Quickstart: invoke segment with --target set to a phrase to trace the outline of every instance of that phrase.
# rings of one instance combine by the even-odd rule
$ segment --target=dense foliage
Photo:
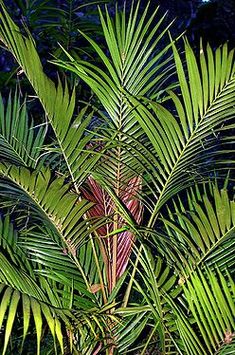
[[[4,4],[0,1],[0,38],[3,45],[15,61],[18,73],[22,78],[18,86],[0,100],[0,348],[1,354],[160,354],[232,354],[235,350],[235,258],[234,251],[235,237],[234,160],[235,69],[234,52],[226,43],[215,49],[202,41],[198,50],[192,49],[187,38],[179,36],[158,7],[153,10],[152,4],[142,9],[138,1],[110,12],[107,7],[98,9],[100,24],[80,27],[78,38],[68,37],[74,29],[56,25],[56,32],[50,30],[52,55],[48,64],[43,55],[43,64],[37,49],[47,38],[47,32],[41,31],[42,38],[31,35],[30,30],[37,32],[37,18],[33,11],[29,30],[11,18]],[[58,32],[61,37],[59,46],[53,38]],[[21,95],[26,88],[31,91],[29,95]],[[25,12],[24,1],[17,1]]]

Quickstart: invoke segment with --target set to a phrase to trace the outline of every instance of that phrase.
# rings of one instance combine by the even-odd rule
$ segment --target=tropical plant
[[[79,37],[78,29],[82,29],[85,33],[90,33],[93,31],[99,32],[99,27],[93,19],[95,13],[94,9],[92,13],[92,10],[97,5],[105,2],[105,0],[101,0],[86,2],[85,4],[79,0],[68,0],[64,1],[52,0],[17,0],[12,4],[7,4],[17,15],[17,17],[21,16],[21,19],[40,40],[44,44],[44,48],[46,46],[45,41],[50,41],[50,45],[54,51],[56,42],[66,47],[67,49],[76,47],[77,37]],[[91,10],[89,16],[84,16],[86,11],[90,6]]]
[[[115,17],[99,9],[100,19],[107,50],[82,32],[99,58],[99,64],[91,63],[62,48],[68,60],[57,59],[52,62],[63,69],[71,71],[87,84],[97,99],[95,108],[92,100],[77,107],[76,86],[70,91],[66,82],[59,79],[56,84],[45,74],[32,37],[28,31],[25,37],[7,12],[1,0],[0,38],[22,69],[32,86],[45,111],[46,119],[36,125],[28,119],[26,101],[22,105],[17,93],[0,105],[0,142],[2,150],[0,168],[1,211],[0,234],[0,321],[2,354],[15,351],[30,351],[27,344],[36,336],[37,355],[44,352],[41,344],[48,342],[47,353],[110,354],[230,354],[235,351],[235,306],[234,279],[235,207],[233,185],[234,152],[235,76],[234,50],[229,51],[227,43],[214,52],[208,44],[196,56],[185,37],[183,55],[176,42],[167,34],[171,25],[164,25],[166,15],[159,15],[159,9],[150,14],[148,7],[140,14],[138,2],[133,2],[130,11],[116,9]]]
[[[64,57],[64,53],[60,46],[72,51],[73,54],[78,56],[85,55],[92,59],[92,53],[91,48],[87,42],[79,32],[78,30],[82,30],[87,34],[96,33],[97,39],[101,34],[101,29],[97,20],[98,16],[97,5],[105,2],[105,0],[89,1],[84,2],[80,0],[18,0],[14,1],[8,1],[6,4],[7,8],[11,13],[16,24],[23,24],[22,31],[26,26],[38,43],[37,50],[40,56],[42,63],[46,63],[51,56]],[[19,82],[23,91],[30,92],[30,87],[28,82],[22,74],[19,67],[5,51],[1,49],[3,71],[0,80],[1,91],[5,94],[6,87],[13,86]],[[78,79],[71,74],[70,79],[67,75],[68,81],[75,81],[84,94],[85,88],[79,84]],[[46,69],[51,77],[57,77],[56,69],[52,66]]]

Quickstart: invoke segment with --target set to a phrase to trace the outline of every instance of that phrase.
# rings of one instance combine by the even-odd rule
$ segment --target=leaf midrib
[[[148,225],[149,228],[153,227],[156,221],[157,217],[157,213],[159,209],[160,207],[161,209],[161,200],[163,199],[165,191],[170,183],[175,173],[183,155],[194,138],[198,130],[210,111],[213,107],[217,100],[222,94],[226,88],[235,78],[232,76],[229,81],[226,82],[226,84],[215,97],[204,114],[198,122],[198,123],[195,127],[195,128],[178,157],[171,172],[168,177],[164,186],[158,198],[158,200],[156,204],[152,214],[149,220]]]
[[[207,251],[196,264],[196,267],[198,267],[206,258],[213,250],[214,249],[216,249],[219,245],[220,244],[225,240],[226,240],[226,239],[229,235],[231,233],[234,231],[235,231],[235,226],[233,226],[227,231],[226,232],[226,233],[222,235],[222,237],[215,242]]]
[[[11,144],[4,135],[0,134],[0,138],[4,139],[3,140],[11,149],[16,155],[22,163],[23,165],[23,166],[27,167],[27,164],[26,163],[20,155]]]

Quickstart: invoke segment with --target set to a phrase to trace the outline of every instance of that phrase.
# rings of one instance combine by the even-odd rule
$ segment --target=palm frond
[[[94,48],[101,59],[107,72],[88,62],[75,60],[67,53],[70,62],[55,61],[56,64],[73,71],[87,83],[97,95],[108,113],[115,126],[125,132],[135,131],[137,129],[130,109],[124,99],[125,91],[134,96],[142,96],[150,93],[152,88],[161,84],[162,80],[166,78],[168,71],[164,67],[164,56],[172,45],[170,44],[164,47],[156,54],[157,46],[169,29],[170,25],[165,27],[158,37],[156,34],[164,19],[166,14],[154,24],[153,28],[148,35],[148,30],[156,19],[159,8],[156,9],[147,20],[149,4],[138,21],[137,17],[139,6],[139,1],[134,9],[134,2],[133,1],[130,15],[127,19],[124,6],[123,13],[116,12],[115,22],[112,21],[107,9],[107,7],[105,17],[100,10],[100,19],[109,53],[109,57],[90,37],[84,36]],[[167,63],[171,60],[167,58]]]
[[[67,165],[68,171],[73,182],[79,182],[84,179],[84,175],[88,174],[89,169],[99,160],[97,156],[89,158],[89,154],[80,152],[85,149],[86,145],[91,139],[90,135],[84,136],[84,123],[86,127],[92,118],[92,113],[86,114],[83,109],[74,121],[73,117],[75,106],[75,87],[70,95],[67,83],[63,86],[59,78],[57,86],[52,80],[47,77],[43,70],[41,62],[35,47],[35,43],[32,37],[29,33],[27,38],[20,33],[20,30],[8,14],[2,1],[1,2],[1,20],[0,33],[1,39],[9,50],[14,56],[32,85],[38,96],[44,108],[54,132],[62,154]],[[78,152],[82,154],[79,160],[78,156]]]
[[[229,196],[226,185],[221,190],[216,183],[211,183],[209,188],[203,188],[198,185],[197,189],[191,188],[188,193],[187,204],[180,199],[174,203],[174,209],[168,208],[169,217],[164,216],[163,221],[165,225],[169,239],[175,242],[172,246],[171,262],[184,273],[188,274],[186,270],[193,269],[202,265],[209,265],[211,268],[216,266],[223,270],[227,267],[232,273],[235,264],[234,251],[234,245],[235,241],[234,236],[235,229],[234,218],[235,213],[234,206],[234,199]],[[171,246],[169,241],[167,249]]]
[[[181,292],[182,292],[180,287],[177,283],[177,276],[173,273],[169,266],[166,266],[164,260],[160,257],[154,257],[149,249],[142,244],[141,254],[138,256],[139,264],[137,268],[137,275],[134,276],[133,281],[133,291],[136,290],[141,298],[137,307],[136,305],[131,306],[131,302],[129,307],[119,310],[124,313],[133,312],[133,314],[140,312],[147,312],[148,324],[150,328],[148,338],[149,336],[149,343],[154,336],[154,338],[158,349],[166,354],[183,354],[183,349],[181,345],[176,324],[176,318],[171,304],[169,300],[174,304],[180,304],[178,298]],[[187,325],[191,330],[189,320],[186,320]],[[200,344],[198,339],[194,339],[196,343]],[[142,347],[146,350],[145,346]]]
[[[32,262],[28,260],[26,255],[18,244],[19,236],[17,232],[9,220],[9,215],[0,223],[0,258],[1,262],[0,275],[0,324],[4,337],[2,353],[6,353],[8,344],[12,333],[14,324],[18,318],[18,313],[22,312],[23,331],[22,348],[29,328],[30,320],[30,314],[32,314],[36,326],[37,342],[37,353],[40,354],[40,341],[42,333],[42,323],[46,321],[52,334],[54,341],[58,340],[63,354],[63,336],[61,331],[60,306],[60,300],[57,293],[52,291],[48,293],[47,289],[42,287],[41,281],[35,273]],[[68,312],[61,318],[69,324],[71,315]],[[47,284],[45,279],[44,286]]]
[[[2,354],[6,354],[7,348],[13,328],[14,323],[17,318],[17,313],[21,312],[23,319],[23,332],[22,349],[30,324],[30,318],[33,318],[35,325],[37,340],[37,354],[40,355],[40,347],[42,332],[42,324],[46,322],[55,341],[58,340],[62,354],[64,353],[63,338],[61,327],[60,310],[56,311],[55,307],[50,306],[40,300],[34,298],[26,293],[22,293],[15,289],[5,285],[4,283],[0,283],[0,297],[1,301],[0,308],[0,315],[1,313],[0,322],[1,328],[5,336],[4,337]],[[68,317],[64,314],[63,318]],[[6,317],[6,322],[3,321]],[[69,324],[69,317],[68,322]]]
[[[94,329],[102,329],[106,318],[105,311],[97,307],[94,295],[86,289],[77,269],[67,256],[62,250],[59,256],[60,263],[63,269],[56,268],[55,261],[58,255],[55,255],[53,242],[52,240],[48,240],[43,244],[42,232],[37,234],[31,233],[30,238],[17,232],[9,221],[9,215],[0,223],[0,259],[1,263],[0,274],[0,324],[2,327],[2,334],[1,336],[3,348],[3,354],[5,354],[10,337],[13,336],[14,330],[17,322],[22,322],[23,333],[22,348],[30,325],[35,331],[37,339],[37,352],[39,355],[42,338],[43,327],[47,324],[54,340],[55,347],[59,344],[62,354],[66,348],[64,341],[68,334],[72,337],[76,336],[84,345],[88,342],[94,348],[97,338]],[[90,335],[87,340],[84,337],[85,328],[88,332],[94,332],[93,337]],[[47,255],[46,247],[49,248],[50,243],[53,247],[51,248],[52,253]],[[65,327],[68,332],[67,335],[64,331]],[[35,250],[35,256],[32,254]],[[39,267],[42,263],[43,267]]]
[[[89,289],[90,286],[77,258],[77,248],[78,244],[83,242],[90,232],[87,227],[87,222],[83,220],[83,216],[93,204],[83,200],[79,201],[76,193],[69,192],[70,184],[64,184],[64,178],[51,179],[50,169],[32,173],[27,169],[23,167],[8,166],[1,163],[0,171],[3,176],[7,177],[8,181],[13,182],[12,188],[8,185],[8,189],[7,194],[11,194],[12,198],[29,205],[31,216],[36,223],[41,223],[50,230],[50,234],[40,234],[41,245],[36,239],[34,234],[34,240],[28,238],[28,248],[31,248],[31,252],[37,256],[36,260],[41,263],[50,266],[54,265],[55,269],[61,270],[60,258],[65,259],[67,253],[73,261],[73,266],[68,258],[66,265],[71,269],[71,273],[74,273],[74,266],[75,264],[83,278],[82,287]],[[48,243],[52,242],[53,248],[53,254],[49,253]],[[39,254],[35,248],[39,247]]]
[[[233,279],[229,274],[223,276],[218,270],[215,274],[209,269],[202,273],[199,271],[198,273],[191,276],[190,281],[187,281],[183,287],[184,292],[191,312],[196,320],[206,346],[208,354],[214,354],[224,343],[230,334],[230,340],[232,343],[235,326],[234,316],[235,312],[234,293],[235,285]],[[191,342],[189,338],[187,342]]]
[[[106,7],[105,17],[100,10],[100,19],[104,36],[108,50],[108,54],[93,40],[84,34],[84,36],[94,48],[103,63],[103,67],[81,60],[74,59],[71,55],[65,51],[68,57],[68,62],[58,60],[52,62],[64,68],[71,70],[87,83],[100,100],[108,115],[108,129],[104,139],[112,144],[107,143],[109,158],[99,165],[98,170],[101,174],[105,174],[106,180],[114,190],[118,190],[117,184],[122,188],[122,183],[137,175],[137,160],[133,158],[128,148],[132,141],[131,137],[134,136],[136,140],[143,141],[143,131],[136,120],[132,109],[126,99],[126,95],[141,96],[146,95],[151,98],[153,89],[161,87],[161,91],[168,86],[167,78],[172,74],[174,65],[171,56],[166,56],[172,44],[163,45],[163,39],[170,26],[166,26],[161,32],[159,32],[166,15],[157,20],[158,8],[150,15],[148,5],[142,15],[138,19],[139,3],[132,2],[130,16],[126,15],[125,5],[122,12],[117,11],[113,21]]]
[[[185,58],[188,69],[184,69],[183,64],[175,45],[173,45],[175,62],[180,86],[180,93],[169,91],[176,114],[172,113],[167,107],[152,100],[141,101],[128,95],[127,99],[133,107],[137,119],[151,142],[158,160],[155,168],[159,194],[151,215],[149,226],[154,225],[160,209],[170,198],[183,189],[197,180],[207,179],[209,174],[215,167],[226,169],[226,160],[231,166],[232,162],[228,155],[227,146],[223,144],[223,139],[219,140],[220,130],[224,132],[234,127],[232,120],[234,116],[234,93],[235,89],[234,64],[234,51],[229,52],[226,44],[213,53],[209,45],[204,53],[203,47],[200,53],[200,64],[197,63],[196,58],[189,44],[185,40]],[[230,155],[233,150],[233,137],[226,137],[226,144],[230,144]]]
[[[16,89],[14,97],[10,94],[6,105],[4,105],[2,97],[0,95],[0,158],[14,164],[32,167],[35,167],[42,152],[42,148],[46,131],[42,126],[38,129],[34,128],[34,124],[33,119],[30,124],[27,112],[26,101],[22,103]]]
[[[10,166],[6,164],[1,163],[0,168],[0,172],[3,177],[7,178],[15,184],[19,186],[22,192],[22,199],[34,205],[37,210],[45,217],[59,234],[64,233],[62,240],[69,240],[71,244],[70,252],[72,252],[73,237],[74,239],[79,229],[78,223],[83,215],[93,205],[85,200],[78,201],[78,195],[71,191],[69,191],[70,187],[70,184],[64,184],[64,177],[52,179],[50,169],[45,169],[38,171],[30,172],[27,168],[14,166]]]

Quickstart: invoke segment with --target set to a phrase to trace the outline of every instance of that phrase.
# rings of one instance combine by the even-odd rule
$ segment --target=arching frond
[[[157,36],[158,31],[165,19],[166,14],[159,19],[150,30],[159,12],[159,7],[150,15],[148,5],[138,21],[139,1],[135,7],[133,1],[129,17],[126,16],[125,5],[122,13],[116,12],[116,16],[113,22],[107,9],[104,17],[100,9],[100,19],[105,39],[109,53],[108,57],[98,44],[84,34],[84,36],[91,44],[103,62],[106,72],[99,67],[88,62],[75,60],[67,53],[70,62],[56,61],[54,63],[73,71],[87,83],[97,95],[108,113],[115,126],[124,132],[134,132],[138,128],[130,109],[124,99],[125,91],[134,96],[143,96],[148,93],[151,97],[151,89],[160,86],[164,82],[172,67],[166,66],[171,60],[169,56],[164,62],[164,56],[172,45],[170,44],[164,47],[160,50],[157,50],[159,44],[169,29],[170,25],[166,26]]]
[[[154,225],[160,209],[172,196],[197,180],[208,178],[209,172],[213,171],[216,167],[226,169],[226,160],[233,168],[233,162],[227,155],[233,153],[233,136],[226,137],[226,146],[224,139],[219,135],[233,127],[235,87],[234,64],[234,51],[228,51],[227,44],[217,50],[215,55],[209,45],[205,52],[201,48],[200,63],[198,64],[195,56],[187,41],[185,41],[185,53],[187,69],[184,69],[182,61],[175,46],[173,45],[176,66],[180,87],[180,93],[169,91],[174,109],[170,110],[163,105],[151,100],[145,100],[145,104],[128,94],[127,98],[132,106],[138,121],[146,133],[154,148],[158,161],[155,167],[157,188],[160,192],[157,197],[150,219],[149,226]],[[231,145],[228,153],[227,144]]]
[[[51,179],[51,173],[49,169],[44,169],[39,172],[35,171],[31,173],[27,168],[22,167],[10,166],[6,164],[0,164],[0,174],[19,186],[24,193],[22,195],[23,200],[33,204],[40,214],[46,218],[55,231],[62,235],[63,234],[62,240],[67,241],[69,240],[71,244],[70,251],[72,253],[72,241],[77,232],[79,232],[80,228],[78,224],[82,217],[92,205],[92,203],[88,203],[84,199],[79,202],[78,197],[74,192],[69,192],[70,184],[64,184],[64,178]]]
[[[132,141],[132,136],[141,141],[143,137],[143,132],[135,117],[132,109],[126,99],[126,95],[141,96],[146,95],[151,98],[153,93],[158,93],[169,85],[169,78],[173,72],[173,66],[172,55],[167,55],[172,44],[164,45],[162,41],[171,25],[163,26],[166,14],[158,19],[159,7],[150,15],[149,4],[138,19],[139,1],[135,5],[134,0],[128,17],[124,6],[122,13],[116,9],[115,18],[113,22],[107,8],[104,16],[100,9],[100,19],[104,36],[108,50],[108,54],[92,39],[83,34],[97,53],[103,63],[103,67],[84,61],[75,59],[67,52],[68,62],[62,61],[53,61],[58,65],[74,72],[87,83],[97,96],[108,114],[110,130],[106,133],[109,139],[116,143],[116,147],[107,145],[109,150],[109,158],[99,167],[99,171],[106,175],[107,181],[114,189],[118,189],[113,182],[117,181],[121,188],[122,182],[137,175],[136,160],[132,160],[132,155],[128,150],[128,146]]]
[[[9,215],[4,220],[0,220],[0,262],[1,266],[0,271],[0,326],[4,335],[2,354],[6,353],[8,344],[15,324],[18,319],[18,313],[22,313],[22,323],[23,331],[22,348],[29,329],[31,314],[35,324],[37,337],[37,353],[40,354],[40,344],[42,332],[42,323],[47,322],[55,342],[58,338],[58,340],[63,354],[63,337],[61,329],[61,321],[66,322],[70,325],[69,312],[61,319],[60,314],[60,299],[55,291],[48,292],[47,283],[44,279],[43,287],[40,279],[35,272],[32,262],[28,260],[26,255],[18,244],[19,240],[19,235],[9,220]]]
[[[59,78],[57,85],[45,74],[39,57],[35,47],[35,43],[32,37],[29,33],[27,38],[20,33],[20,30],[8,14],[2,1],[0,1],[1,9],[0,20],[1,18],[0,35],[1,39],[14,56],[32,85],[40,100],[48,117],[48,119],[53,129],[59,146],[65,161],[71,178],[73,182],[80,183],[97,160],[97,156],[89,158],[89,153],[81,153],[92,137],[88,135],[84,136],[84,129],[88,124],[92,116],[92,112],[87,114],[83,109],[75,120],[73,118],[75,107],[75,87],[70,95],[67,83],[63,86]]]
[[[51,181],[51,175],[49,169],[31,173],[28,169],[22,167],[8,166],[1,163],[0,170],[1,175],[7,177],[9,181],[13,182],[12,197],[18,199],[22,202],[30,205],[31,213],[34,213],[34,220],[41,223],[50,230],[50,234],[40,234],[39,240],[35,234],[33,240],[29,238],[27,245],[33,253],[38,246],[39,252],[35,253],[37,261],[46,265],[53,267],[58,270],[62,270],[59,260],[68,258],[67,264],[72,274],[75,272],[74,265],[78,268],[80,276],[84,279],[81,286],[89,291],[89,285],[77,258],[77,251],[78,239],[82,242],[89,234],[86,222],[82,218],[92,205],[85,200],[78,201],[77,193],[69,192],[70,184],[64,184],[64,178],[57,178]],[[52,242],[53,248],[53,254],[49,253],[49,247],[48,242]],[[66,254],[73,259],[74,266],[70,261]],[[46,256],[48,250],[48,258]]]
[[[43,329],[46,324],[54,340],[55,348],[59,344],[62,354],[66,348],[64,340],[67,336],[75,337],[85,345],[94,348],[97,340],[96,329],[102,329],[106,320],[106,314],[96,304],[94,295],[86,289],[77,269],[62,249],[60,254],[55,255],[53,241],[48,239],[44,244],[42,234],[32,233],[27,237],[14,229],[7,216],[2,222],[0,219],[0,260],[1,264],[0,273],[0,323],[2,331],[0,335],[1,344],[0,348],[5,355],[10,338],[14,335],[16,323],[21,324],[23,335],[21,348],[23,349],[25,339],[29,331],[29,327],[34,327],[37,341],[37,353],[39,354],[44,331]],[[56,261],[59,255],[60,268],[56,268]],[[94,331],[94,335],[89,334],[88,339],[84,335]],[[49,245],[53,246],[49,255]],[[67,335],[63,329],[67,329]],[[33,256],[27,259],[29,255]],[[57,251],[59,250],[57,243]]]
[[[172,245],[172,257],[171,261],[180,270],[184,273],[188,268],[193,269],[204,264],[214,267],[217,265],[221,270],[227,268],[234,271],[235,259],[234,254],[235,236],[235,208],[234,199],[230,197],[226,188],[219,189],[218,185],[211,183],[210,189],[206,188],[200,190],[200,185],[196,190],[192,188],[188,195],[187,204],[180,199],[175,201],[175,205],[174,209],[169,209],[169,218],[165,216],[163,219],[167,232],[168,238],[175,242]],[[170,248],[170,240],[167,247]]]

